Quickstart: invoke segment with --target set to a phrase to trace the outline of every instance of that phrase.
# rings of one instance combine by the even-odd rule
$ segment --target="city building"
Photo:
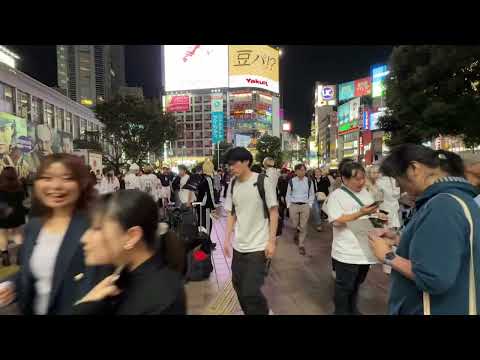
[[[57,45],[57,73],[58,87],[64,90],[71,99],[88,107],[93,107],[97,103],[110,100],[118,91],[120,87],[125,86],[125,62],[124,49],[123,45]]]
[[[142,87],[138,87],[120,86],[117,93],[120,96],[124,97],[128,96],[135,97],[143,99],[144,97],[143,89]]]
[[[163,103],[165,111],[173,113],[177,120],[178,138],[172,146],[174,162],[185,163],[193,163],[213,155],[214,145],[224,142],[246,147],[254,151],[257,140],[264,134],[281,137],[281,119],[279,92],[279,50],[267,45],[169,45],[162,47],[163,63],[162,75],[165,88]]]
[[[67,97],[56,90],[41,83],[11,66],[11,62],[0,62],[0,132],[2,144],[7,146],[0,146],[0,170],[6,166],[14,166],[21,177],[27,177],[35,172],[41,158],[48,153],[61,152],[71,153],[73,149],[73,140],[77,139],[86,131],[99,131],[104,125],[96,119],[92,111]]]

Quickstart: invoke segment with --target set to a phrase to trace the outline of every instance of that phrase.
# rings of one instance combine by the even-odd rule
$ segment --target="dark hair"
[[[242,161],[240,162],[248,161],[248,165],[249,167],[252,165],[253,161],[253,157],[252,155],[246,148],[242,147],[234,147],[227,152],[226,156],[227,162],[233,162]]]
[[[300,170],[302,168],[304,168],[306,171],[306,166],[303,164],[298,164],[296,165],[295,166],[295,171]]]
[[[343,159],[340,163],[338,168],[340,176],[343,178],[349,179],[355,176],[356,176],[359,171],[365,173],[365,169],[364,168],[360,163],[356,162],[351,159]]]
[[[179,165],[178,167],[179,171],[182,170],[185,172],[188,172],[188,170],[186,166],[184,165]]]
[[[11,167],[5,167],[2,172],[0,176],[0,191],[11,192],[17,192],[22,190],[22,185],[18,178],[15,168]]]
[[[381,173],[390,177],[396,178],[405,176],[408,168],[414,160],[432,169],[438,168],[445,172],[451,176],[464,177],[464,169],[463,162],[460,156],[451,152],[442,150],[434,150],[425,146],[413,144],[403,144],[393,148],[387,158],[384,159],[380,168]]]
[[[262,166],[259,164],[255,164],[251,166],[251,171],[252,171],[259,174],[262,173]]]
[[[79,185],[80,191],[80,195],[75,207],[78,210],[86,210],[91,204],[93,199],[95,198],[96,192],[87,168],[80,157],[71,154],[61,153],[56,153],[44,157],[37,171],[37,175],[34,183],[39,180],[50,166],[55,163],[60,163],[66,167],[71,173],[74,180]],[[51,214],[51,210],[43,205],[33,193],[32,200],[32,214],[39,216],[47,216]]]
[[[96,203],[94,209],[91,214],[104,217],[108,217],[118,222],[125,231],[132,227],[137,226],[141,227],[143,232],[143,241],[148,248],[156,253],[159,260],[173,269],[182,272],[184,265],[184,248],[173,232],[168,232],[162,235],[158,235],[158,229],[159,217],[157,205],[151,196],[139,190],[121,190],[114,193],[102,195]]]

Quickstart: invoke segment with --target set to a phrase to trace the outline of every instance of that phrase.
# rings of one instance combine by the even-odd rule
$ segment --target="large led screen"
[[[165,45],[163,49],[165,91],[179,91],[218,88],[228,87],[228,45]]]

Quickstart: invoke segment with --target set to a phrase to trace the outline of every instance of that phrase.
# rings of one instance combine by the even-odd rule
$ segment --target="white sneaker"
[[[273,311],[270,309],[268,315],[275,315]]]

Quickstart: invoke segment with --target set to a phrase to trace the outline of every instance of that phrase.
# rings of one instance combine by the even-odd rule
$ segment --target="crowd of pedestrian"
[[[0,284],[0,306],[16,302],[22,314],[186,314],[184,283],[188,280],[187,265],[198,258],[198,248],[187,258],[181,235],[162,226],[174,209],[196,218],[195,226],[209,238],[199,245],[207,259],[217,246],[211,239],[212,226],[223,214],[219,209],[222,205],[226,212],[226,229],[223,247],[224,255],[232,258],[232,283],[243,312],[247,315],[267,315],[272,313],[262,288],[276,252],[279,237],[288,223],[293,230],[293,239],[282,237],[297,244],[299,256],[305,256],[313,239],[307,231],[310,218],[317,232],[332,231],[331,259],[334,282],[334,315],[359,315],[358,300],[359,289],[374,265],[381,264],[391,283],[389,295],[389,314],[476,314],[479,284],[478,229],[480,225],[480,158],[474,154],[459,155],[446,151],[436,151],[423,146],[407,144],[393,148],[383,161],[367,167],[354,160],[343,159],[335,172],[323,168],[309,169],[302,163],[295,165],[294,170],[278,167],[274,158],[266,157],[261,164],[253,164],[253,156],[246,148],[235,147],[226,154],[227,167],[217,169],[209,159],[191,169],[179,164],[177,175],[165,166],[155,173],[154,167],[131,164],[124,175],[107,168],[101,176],[93,172],[75,155],[55,154],[45,157],[39,167],[31,198],[13,168],[5,168],[0,175],[0,248],[2,265],[10,265],[9,246],[15,244],[21,247],[18,273]],[[185,214],[182,222],[191,221]],[[199,277],[209,276],[211,269]]]

